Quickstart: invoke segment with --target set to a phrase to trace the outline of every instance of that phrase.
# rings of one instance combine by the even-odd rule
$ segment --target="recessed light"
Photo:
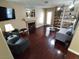
[[[71,4],[69,7],[69,9],[73,8],[74,6],[74,4]]]
[[[57,10],[58,11],[62,8],[60,7],[58,7]]]

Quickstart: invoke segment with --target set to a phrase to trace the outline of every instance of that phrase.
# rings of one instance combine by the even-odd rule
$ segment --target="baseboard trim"
[[[36,25],[36,27],[37,29],[43,27],[44,25],[40,26],[37,27]]]
[[[79,56],[79,53],[75,51],[74,50],[69,48],[68,51],[69,51]]]

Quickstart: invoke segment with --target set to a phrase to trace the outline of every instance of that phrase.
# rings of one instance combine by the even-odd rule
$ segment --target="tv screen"
[[[8,20],[15,19],[15,10],[12,8],[0,7],[0,21]]]

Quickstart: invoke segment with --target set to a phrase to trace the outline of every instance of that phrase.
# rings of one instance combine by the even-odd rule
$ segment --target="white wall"
[[[9,1],[3,0],[0,2],[0,6],[7,7],[14,8],[15,10],[16,19],[15,20],[3,21],[1,22],[0,20],[0,27],[3,31],[4,29],[4,25],[8,23],[11,23],[14,27],[19,29],[24,28],[26,27],[26,23],[23,21],[22,20],[24,17],[27,21],[28,19],[26,17],[26,8],[24,6],[17,3],[7,2]],[[39,8],[36,8],[35,11],[36,14],[34,19],[33,17],[32,19],[36,20],[36,27],[39,27],[44,25],[44,13],[43,9]]]
[[[44,25],[44,10],[41,8],[37,8],[35,9],[36,15],[36,27],[39,27]]]
[[[68,50],[78,55],[79,55],[79,24],[78,22],[77,27],[75,31],[75,33],[73,37],[72,41]],[[79,4],[75,5],[76,16],[78,16],[79,18],[78,13],[79,15]]]
[[[0,59],[14,59],[10,51],[6,41],[4,38],[3,34],[1,30],[1,27],[0,30]]]
[[[26,24],[22,19],[26,17],[26,15],[25,11],[26,11],[24,6],[20,5],[20,4],[8,2],[5,0],[4,0],[0,2],[0,6],[13,8],[15,9],[15,13],[16,19],[12,20],[4,21],[0,21],[0,27],[3,31],[4,29],[4,25],[8,23],[11,23],[14,27],[19,29],[27,27],[26,26]]]
[[[79,55],[79,26],[78,26],[75,32],[74,36],[70,45],[69,50],[70,51],[78,55]]]

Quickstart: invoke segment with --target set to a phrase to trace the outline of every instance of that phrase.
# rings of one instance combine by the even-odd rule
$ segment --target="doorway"
[[[47,15],[46,20],[46,25],[51,25],[52,21],[51,23],[52,17],[52,11],[47,11],[46,17]]]

